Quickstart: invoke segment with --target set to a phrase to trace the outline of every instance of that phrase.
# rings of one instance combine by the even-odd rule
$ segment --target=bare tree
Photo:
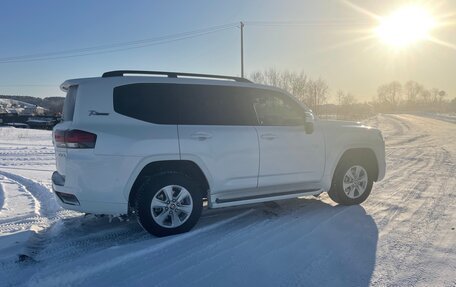
[[[267,80],[267,84],[277,87],[282,87],[282,77],[279,72],[275,69],[274,68],[270,68],[264,72],[265,79]]]
[[[277,87],[288,90],[287,87],[287,82],[285,81],[289,80],[283,75],[286,73],[281,73],[277,71],[277,70],[273,68],[269,68],[269,69],[262,71],[257,71],[252,73],[250,77],[252,81],[261,84],[269,85]]]
[[[432,97],[430,91],[426,89],[423,89],[420,94],[420,96],[421,102],[425,105],[429,105],[431,103],[431,99]]]
[[[431,88],[429,92],[430,92],[431,102],[434,106],[435,105],[439,103],[440,96],[439,95],[440,90],[436,88]]]
[[[390,100],[394,107],[397,107],[401,99],[402,91],[402,87],[401,83],[395,81],[389,84]]]
[[[414,81],[408,81],[404,86],[404,92],[407,98],[406,101],[407,99],[408,104],[413,106],[417,103],[419,95],[423,92],[424,88],[423,86],[418,83]]]
[[[339,118],[343,118],[347,119],[352,118],[356,115],[353,114],[359,113],[359,109],[355,107],[355,106],[357,102],[355,98],[352,94],[348,92],[346,94],[343,90],[338,90],[336,94],[338,101],[338,107],[337,111],[338,111],[337,117]]]
[[[316,79],[318,80],[313,80],[311,79],[308,81],[306,97],[306,103],[313,108],[313,109],[317,114],[318,112],[318,106],[326,103],[328,99],[328,95],[329,87],[325,81],[320,78]]]
[[[297,99],[316,111],[318,105],[321,105],[326,103],[328,99],[328,94],[329,88],[327,84],[323,79],[319,78],[316,81],[309,78],[302,72],[294,72],[286,71],[280,72],[272,68],[263,71],[256,71],[250,75],[251,80],[257,83],[275,86],[285,90],[292,94]]]
[[[267,84],[265,78],[264,79],[264,74],[260,71],[256,71],[252,73],[251,72],[250,79],[254,82],[260,84]]]
[[[344,97],[342,98],[341,105],[344,106],[351,106],[355,104],[356,104],[356,100],[354,96],[350,93],[346,93]]]
[[[298,73],[291,73],[290,76],[291,81],[290,82],[290,88],[288,91],[293,95],[299,100],[302,102],[305,102],[306,90],[306,88],[308,84],[308,77],[302,72]]]
[[[345,95],[344,91],[339,89],[339,91],[338,89],[336,93],[337,101],[338,105],[340,106],[344,97],[345,97]]]
[[[377,95],[378,102],[383,105],[388,106],[390,107],[388,108],[396,109],[400,102],[402,93],[402,86],[399,82],[395,81],[392,82],[384,85],[383,85],[378,88]]]

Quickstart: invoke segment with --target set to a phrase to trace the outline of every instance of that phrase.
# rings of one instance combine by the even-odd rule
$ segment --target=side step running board
[[[264,195],[256,195],[243,197],[233,198],[216,198],[212,205],[212,208],[223,207],[246,204],[256,203],[275,200],[289,199],[298,197],[303,196],[318,195],[324,191],[320,189],[308,189],[310,190],[305,190],[286,192],[277,193]]]

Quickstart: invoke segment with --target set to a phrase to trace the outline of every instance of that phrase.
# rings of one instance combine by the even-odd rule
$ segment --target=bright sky
[[[369,100],[374,96],[379,85],[394,80],[402,81],[415,80],[430,88],[434,87],[446,90],[450,98],[456,97],[456,28],[456,1],[350,1],[336,0],[330,1],[246,0],[224,1],[67,1],[55,0],[27,1],[1,1],[0,9],[0,94],[17,94],[43,97],[64,95],[57,87],[64,80],[72,78],[99,76],[105,71],[119,69],[163,70],[234,75],[240,75],[240,31],[235,25],[223,26],[221,30],[195,37],[159,44],[149,41],[134,45],[115,47],[123,50],[105,54],[106,49],[92,49],[92,47],[136,41],[177,34],[245,21],[245,70],[247,75],[254,71],[274,67],[279,70],[303,71],[311,77],[321,77],[327,81],[333,95],[339,89],[351,92],[361,100]],[[426,7],[425,12],[444,24],[432,30],[433,41],[422,40],[403,47],[394,33],[379,37],[375,31],[381,21],[378,16],[385,17],[403,6],[412,4]],[[47,54],[44,60],[37,61],[36,54]],[[124,49],[138,45],[144,46],[136,49]],[[68,53],[68,50],[91,49]],[[73,57],[94,52],[98,54]],[[31,59],[23,56],[35,55]]]

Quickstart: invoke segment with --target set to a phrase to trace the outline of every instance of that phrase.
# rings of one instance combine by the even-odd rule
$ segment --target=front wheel
[[[373,183],[373,175],[369,168],[368,169],[369,164],[362,160],[345,160],[337,166],[334,176],[331,188],[328,194],[331,199],[337,203],[344,205],[350,205],[359,204],[365,201],[369,195],[371,191]]]
[[[136,212],[138,221],[143,228],[150,233],[159,237],[186,232],[190,230],[196,224],[200,217],[203,205],[201,188],[199,184],[189,177],[183,174],[175,172],[165,172],[147,178],[141,186],[138,192],[136,203]]]

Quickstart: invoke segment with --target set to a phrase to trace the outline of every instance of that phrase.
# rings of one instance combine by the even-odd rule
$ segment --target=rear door
[[[257,122],[250,98],[246,94],[247,88],[236,87],[201,85],[179,85],[180,118],[178,127],[181,159],[194,161],[204,168],[210,176],[211,194],[227,191],[257,188],[257,184],[259,165],[259,151],[257,134],[254,126]]]

